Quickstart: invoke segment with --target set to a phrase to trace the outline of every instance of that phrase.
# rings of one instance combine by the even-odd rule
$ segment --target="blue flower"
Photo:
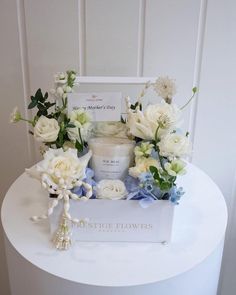
[[[153,184],[149,182],[146,182],[144,188],[147,192],[152,192],[153,190]]]
[[[144,182],[142,183],[153,181],[153,175],[149,172],[144,172],[140,174],[138,178],[139,178],[140,182]]]
[[[170,195],[169,200],[173,203],[177,205],[179,204],[179,201],[184,194],[186,192],[184,192],[182,187],[178,188],[177,187],[173,187],[170,191],[169,193]]]
[[[140,186],[139,187],[140,183],[139,180],[129,175],[128,175],[124,181],[127,191],[131,193],[131,192],[135,192],[139,190]]]

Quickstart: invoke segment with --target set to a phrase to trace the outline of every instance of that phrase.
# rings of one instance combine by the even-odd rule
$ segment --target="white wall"
[[[234,15],[236,4],[235,0],[177,0],[66,0],[0,0],[0,64],[1,114],[0,119],[1,127],[1,188],[0,195],[2,199],[11,182],[27,167],[38,159],[31,139],[24,124],[14,126],[8,125],[8,116],[13,106],[18,105],[22,112],[26,112],[27,99],[39,86],[46,90],[50,89],[54,72],[74,68],[84,75],[151,76],[168,75],[176,79],[178,86],[177,103],[181,105],[190,96],[192,86],[199,86],[198,98],[185,113],[185,128],[191,131],[194,142],[193,162],[202,168],[213,178],[223,191],[231,213],[234,207],[235,159],[234,148],[236,141],[233,129],[236,125],[234,89],[234,69],[236,65],[235,51],[236,43],[234,30],[236,19]],[[235,218],[231,218],[231,234],[228,239],[225,256],[224,271],[222,278],[222,295],[231,295],[235,285],[231,273],[235,273],[234,253],[233,249],[236,243]],[[0,285],[4,295],[8,295],[8,286],[6,277],[5,260],[1,250],[0,255]],[[124,87],[122,91],[136,93],[133,88]]]

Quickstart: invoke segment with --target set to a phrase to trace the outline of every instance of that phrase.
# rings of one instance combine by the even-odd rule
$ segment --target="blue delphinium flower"
[[[142,184],[143,183],[150,181],[148,182],[152,181],[153,183],[153,175],[149,172],[144,172],[140,174],[138,178]]]
[[[179,204],[180,197],[181,198],[184,194],[186,192],[184,192],[182,187],[177,188],[177,187],[174,186],[170,191],[169,194],[169,200],[173,203],[177,205]]]
[[[147,192],[152,192],[153,190],[153,184],[150,182],[146,182],[144,188]]]

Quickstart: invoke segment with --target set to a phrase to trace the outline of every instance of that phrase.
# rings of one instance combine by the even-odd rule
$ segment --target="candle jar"
[[[128,174],[128,169],[132,164],[134,156],[134,150],[135,142],[128,139],[122,138],[100,137],[90,139],[88,143],[89,147],[92,151],[93,155],[90,161],[90,167],[94,170],[95,176],[95,180],[99,181],[103,179],[119,179],[123,180]]]

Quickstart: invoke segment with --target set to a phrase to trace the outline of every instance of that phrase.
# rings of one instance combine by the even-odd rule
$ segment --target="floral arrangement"
[[[140,98],[135,105],[130,104],[129,96],[126,100],[127,106],[127,119],[126,124],[131,135],[135,137],[137,144],[134,150],[135,158],[135,166],[129,169],[129,175],[126,180],[126,186],[129,192],[128,199],[133,199],[140,200],[143,207],[147,206],[152,202],[156,200],[169,200],[177,205],[181,197],[184,193],[182,187],[178,188],[176,182],[178,176],[186,173],[185,167],[186,165],[182,158],[189,155],[191,151],[191,146],[188,132],[184,133],[179,129],[179,125],[181,118],[181,112],[193,98],[197,90],[196,88],[193,88],[193,94],[189,101],[181,108],[172,103],[173,96],[176,92],[176,87],[174,81],[167,77],[158,79],[154,85],[147,84],[145,89],[152,86],[156,92],[162,99],[161,103],[153,104],[149,104],[143,112]]]
[[[44,188],[52,196],[47,212],[40,216],[33,216],[31,220],[36,221],[48,218],[61,200],[63,204],[63,211],[61,223],[54,239],[54,244],[57,249],[66,249],[71,245],[69,223],[76,224],[87,221],[70,216],[70,199],[78,201],[85,201],[91,198],[116,200],[120,199],[133,200],[138,200],[141,206],[145,208],[157,200],[168,200],[177,205],[181,197],[184,193],[183,188],[177,186],[177,177],[186,173],[186,164],[183,159],[192,151],[188,132],[184,133],[179,129],[182,109],[186,107],[194,97],[197,89],[193,87],[193,95],[182,108],[178,108],[172,101],[177,90],[174,81],[167,77],[159,78],[152,84],[148,82],[140,94],[135,104],[131,104],[129,97],[126,98],[127,118],[121,118],[121,122],[93,122],[87,112],[80,107],[68,114],[68,93],[74,92],[76,76],[76,71],[68,71],[64,73],[57,73],[54,78],[54,88],[50,90],[51,98],[47,91],[44,95],[40,88],[31,99],[27,109],[36,109],[36,113],[31,120],[24,119],[16,107],[11,115],[11,122],[27,121],[33,129],[29,132],[34,136],[35,140],[44,144],[43,153],[43,160],[27,171],[29,175],[39,180]],[[125,179],[102,179],[96,183],[94,179],[94,171],[87,167],[92,154],[88,147],[88,140],[92,137],[113,137],[135,140],[136,144],[133,152],[134,156],[134,162],[127,172]],[[150,104],[143,110],[142,100],[149,88],[153,89],[156,94],[161,97],[161,102],[154,104]]]
[[[83,109],[73,110],[68,116],[67,112],[68,94],[72,92],[75,85],[76,71],[71,70],[64,73],[57,73],[54,78],[55,87],[50,92],[53,102],[50,102],[48,93],[47,91],[44,95],[40,89],[37,90],[34,96],[31,96],[31,101],[28,106],[28,109],[37,109],[36,115],[30,120],[23,118],[17,107],[16,107],[11,115],[11,122],[15,123],[21,121],[25,121],[29,123],[34,130],[29,132],[34,136],[35,140],[42,143],[47,147],[52,148],[62,148],[65,150],[68,148],[74,148],[81,152],[83,151],[83,148],[87,146],[87,140],[90,135],[92,124],[90,117]]]

